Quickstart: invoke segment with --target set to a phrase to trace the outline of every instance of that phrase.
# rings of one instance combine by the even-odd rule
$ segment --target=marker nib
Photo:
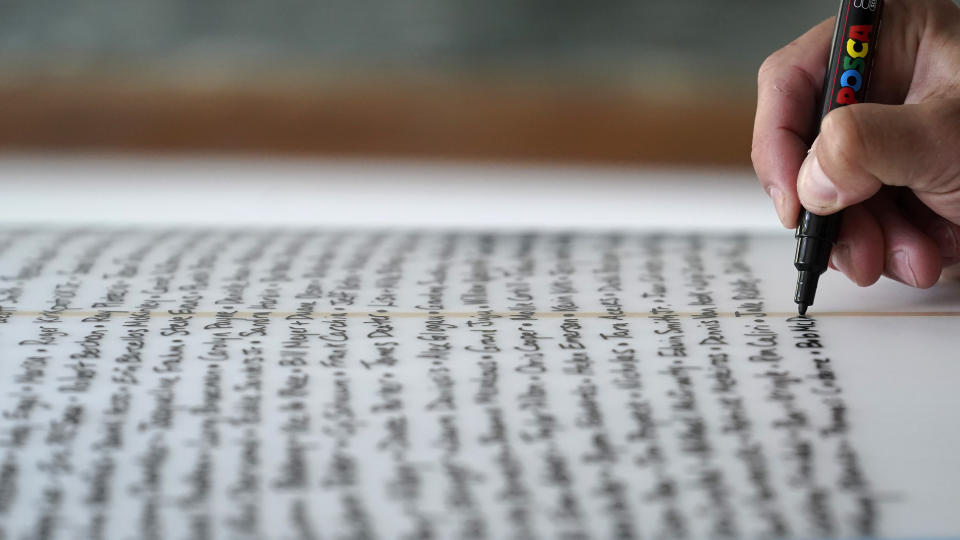
[[[819,278],[819,273],[813,271],[801,270],[798,275],[796,292],[794,296],[794,302],[797,304],[800,315],[805,315],[808,308],[813,305]]]

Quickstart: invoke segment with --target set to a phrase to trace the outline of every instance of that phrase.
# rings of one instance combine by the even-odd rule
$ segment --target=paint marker
[[[864,101],[876,48],[883,0],[842,0],[837,18],[828,66],[824,82],[822,106],[819,117],[821,121],[833,109]],[[827,216],[820,216],[804,210],[801,215],[795,235],[797,242],[794,265],[799,272],[794,300],[801,315],[813,304],[820,275],[827,270],[831,250],[836,240],[840,226],[841,216],[840,212]]]

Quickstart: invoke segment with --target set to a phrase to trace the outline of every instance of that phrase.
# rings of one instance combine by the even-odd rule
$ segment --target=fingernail
[[[890,273],[904,283],[916,287],[918,283],[914,270],[911,265],[910,258],[906,251],[902,250],[895,250],[889,257],[887,263],[887,267]]]
[[[787,203],[785,195],[778,188],[771,186],[768,190],[768,195],[772,200],[779,219],[784,226],[788,228],[788,222],[786,214],[786,207]]]
[[[834,208],[837,202],[839,195],[834,184],[821,168],[816,154],[810,154],[805,158],[798,175],[797,188],[802,200],[807,208],[811,210],[830,210]]]
[[[834,246],[831,255],[831,262],[835,268],[856,283],[860,284],[850,272],[852,267],[850,259],[850,248],[845,244],[838,244]]]

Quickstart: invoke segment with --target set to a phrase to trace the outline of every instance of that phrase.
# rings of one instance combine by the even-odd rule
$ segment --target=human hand
[[[915,287],[929,287],[937,281],[942,269],[960,261],[960,10],[951,0],[886,0],[868,94],[871,103],[848,105],[826,115],[808,153],[808,142],[815,136],[817,103],[822,90],[835,19],[826,20],[765,60],[758,74],[758,100],[751,157],[759,179],[769,195],[785,228],[796,228],[801,206],[817,214],[828,215],[845,208],[841,230],[831,255],[831,264],[860,286],[872,285],[882,274]]]

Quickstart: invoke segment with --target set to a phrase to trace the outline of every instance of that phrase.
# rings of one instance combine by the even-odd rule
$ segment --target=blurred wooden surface
[[[448,84],[365,84],[286,89],[254,88],[248,89],[164,90],[148,87],[41,83],[0,87],[0,150],[182,152],[394,157],[455,159],[713,165],[748,165],[754,95],[733,99],[707,96],[671,100],[639,96],[620,90],[575,89],[545,86],[452,83]]]

